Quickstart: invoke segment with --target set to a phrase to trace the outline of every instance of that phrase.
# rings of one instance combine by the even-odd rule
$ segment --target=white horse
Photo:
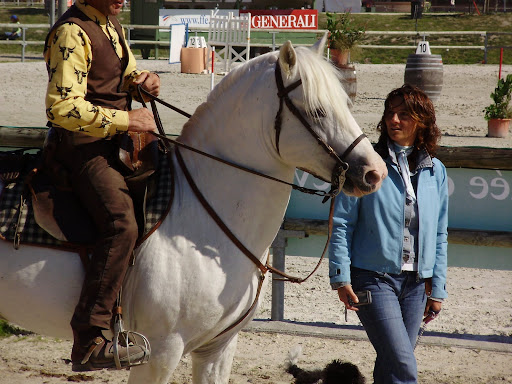
[[[256,308],[244,317],[255,299],[262,273],[220,229],[195,196],[174,156],[176,175],[175,197],[172,210],[157,231],[138,248],[135,267],[130,268],[123,287],[123,307],[125,327],[148,336],[152,349],[150,363],[131,369],[129,383],[167,383],[183,355],[190,354],[193,361],[193,383],[228,383],[239,330],[253,318]],[[350,112],[337,72],[321,55],[325,42],[311,48],[293,47],[288,41],[279,51],[260,56],[237,68],[226,76],[185,125],[179,141],[225,160],[292,183],[296,166],[326,181],[330,180],[337,161],[318,141],[323,140],[340,155],[363,133]],[[84,274],[80,258],[73,253],[23,245],[16,251],[10,243],[0,241],[0,314],[13,323],[41,334],[63,338],[72,338],[69,322],[78,299]],[[191,176],[206,199],[233,234],[263,263],[282,222],[291,192],[289,186],[223,164],[186,149],[179,149]],[[362,139],[345,159],[350,166],[343,189],[347,194],[362,195],[377,190],[386,174],[386,167],[367,139]],[[279,138],[275,131],[274,122],[280,106],[275,74],[277,70],[285,87],[302,80],[280,95],[286,94],[319,139],[312,136],[284,102],[280,116],[282,121]]]

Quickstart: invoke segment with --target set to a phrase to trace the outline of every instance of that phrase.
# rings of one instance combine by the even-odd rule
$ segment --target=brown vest
[[[123,59],[119,59],[109,39],[105,34],[99,25],[89,18],[74,5],[69,8],[55,24],[52,28],[52,31],[59,26],[67,22],[77,24],[84,30],[91,40],[92,48],[92,61],[89,73],[87,75],[87,93],[85,99],[95,105],[101,106],[114,109],[125,110],[129,109],[131,100],[129,94],[121,90],[123,79],[123,74],[128,62],[128,49],[125,41],[123,37],[122,28],[117,18],[111,16],[109,19],[114,26],[119,36],[121,46],[124,51]],[[49,32],[45,46],[45,51],[48,47],[48,42]]]

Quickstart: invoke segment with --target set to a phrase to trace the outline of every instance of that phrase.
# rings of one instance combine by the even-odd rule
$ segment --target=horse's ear
[[[320,40],[317,40],[317,41],[311,48],[312,51],[315,52],[320,55],[323,56],[327,39],[328,33],[327,35],[327,31]]]
[[[296,64],[297,58],[295,50],[292,45],[292,44],[288,39],[283,45],[280,50],[279,57],[279,63],[282,70],[284,72],[290,77],[292,71]]]

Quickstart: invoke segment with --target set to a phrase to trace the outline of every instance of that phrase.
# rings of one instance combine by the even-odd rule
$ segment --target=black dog
[[[286,365],[287,367],[287,372],[293,375],[295,379],[295,384],[365,384],[366,382],[365,378],[354,364],[338,360],[334,360],[321,370],[313,370],[309,371],[299,368],[296,364],[299,355],[296,352],[291,354],[296,356],[289,358]]]

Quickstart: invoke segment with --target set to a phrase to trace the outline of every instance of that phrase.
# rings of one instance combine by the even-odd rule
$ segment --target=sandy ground
[[[446,301],[439,317],[429,324],[416,350],[420,384],[497,384],[512,383],[512,295],[511,272],[461,268],[449,268],[448,289],[450,296]],[[297,345],[303,347],[299,365],[308,369],[321,368],[335,358],[356,363],[370,384],[375,354],[355,314],[350,312],[346,323],[336,294],[329,289],[327,263],[322,263],[321,268],[310,280],[301,285],[285,284],[285,309],[283,322],[270,322],[271,290],[267,290],[255,320],[240,335],[230,383],[275,384],[293,383],[292,376],[284,372],[284,363],[289,350]],[[69,358],[71,342],[33,335],[26,337],[13,336],[0,342],[0,384],[22,383],[27,384],[56,384],[68,381],[81,381],[118,384],[125,383],[129,374],[125,371],[113,371],[75,375],[64,361]],[[317,259],[300,257],[288,257],[286,270],[292,274],[302,276],[313,269]],[[187,355],[181,362],[170,383],[183,384],[191,382],[191,360]]]
[[[448,285],[449,297],[439,318],[430,324],[416,351],[419,369],[420,383],[479,384],[512,383],[512,272],[461,268],[449,268]],[[284,372],[283,365],[288,352],[295,345],[302,345],[303,355],[298,363],[308,368],[320,368],[335,357],[357,364],[370,383],[375,353],[366,339],[355,314],[350,313],[346,323],[336,295],[328,286],[327,263],[323,263],[317,274],[303,285],[286,285],[284,322],[270,322],[271,295],[268,289],[252,325],[241,333],[230,383],[292,383],[292,377]],[[482,110],[492,101],[489,96],[496,84],[499,69],[495,66],[473,65],[444,66],[444,82],[442,96],[436,103],[438,123],[444,134],[442,145],[467,146],[512,147],[512,136],[505,139],[488,138]],[[123,383],[127,381],[127,372],[108,372],[74,375],[64,361],[69,357],[71,342],[33,335],[26,337],[11,337],[0,341],[0,384],[23,383],[62,383],[68,381],[87,381],[93,383]],[[25,63],[1,63],[0,71],[5,81],[0,89],[0,126],[45,126],[44,97],[46,82],[45,65],[41,62]],[[384,98],[389,91],[402,84],[405,65],[357,65],[357,97],[353,108],[354,116],[366,133],[375,140],[375,127],[381,116]],[[158,71],[162,81],[162,99],[190,113],[205,99],[210,87],[210,75],[181,75],[179,66],[160,61],[140,61],[138,67]],[[303,275],[312,269],[316,259],[289,256],[287,260],[287,272]],[[174,112],[160,108],[163,123],[168,133],[178,133],[185,120]],[[180,365],[171,383],[187,383],[191,382],[190,361],[187,355]],[[269,323],[275,326],[272,332],[262,332]],[[309,326],[305,332],[298,332],[296,326]],[[512,73],[512,66],[505,66],[502,73]],[[223,77],[215,75],[215,83]]]

